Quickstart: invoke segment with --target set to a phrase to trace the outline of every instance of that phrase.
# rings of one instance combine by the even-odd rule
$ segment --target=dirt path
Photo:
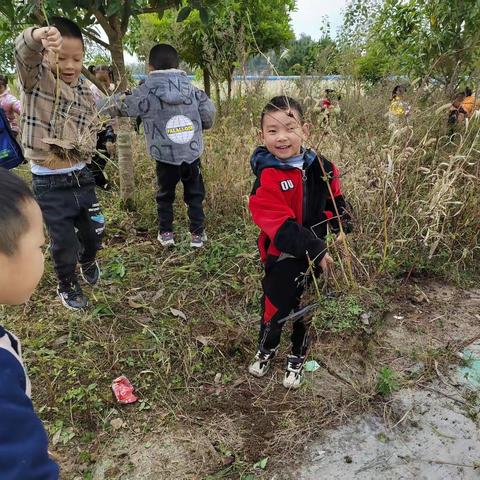
[[[309,447],[308,459],[293,477],[302,480],[350,480],[411,479],[424,480],[467,480],[480,478],[480,435],[478,414],[480,405],[477,400],[480,372],[474,369],[480,360],[480,342],[469,347],[475,357],[465,368],[452,367],[446,375],[421,389],[399,391],[392,397],[388,419],[370,415],[354,418],[341,428],[324,432],[322,440],[316,442]]]

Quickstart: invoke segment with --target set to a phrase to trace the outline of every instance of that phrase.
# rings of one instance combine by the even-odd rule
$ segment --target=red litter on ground
[[[112,381],[112,389],[118,402],[124,404],[128,404],[136,402],[138,398],[133,392],[134,388],[130,382],[126,377],[122,375]]]

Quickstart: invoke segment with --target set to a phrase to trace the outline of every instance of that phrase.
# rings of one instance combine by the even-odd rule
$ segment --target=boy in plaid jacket
[[[95,146],[97,125],[95,107],[91,91],[80,77],[85,47],[79,26],[64,17],[52,17],[48,27],[26,29],[16,40],[15,56],[18,73],[23,90],[22,127],[22,141],[25,151],[25,157],[30,161],[33,178],[33,190],[41,209],[50,236],[52,257],[58,280],[58,294],[65,307],[76,310],[85,308],[88,302],[78,282],[76,268],[78,261],[83,279],[90,285],[95,285],[99,280],[100,272],[96,259],[97,251],[101,246],[104,229],[104,219],[96,196],[94,176],[85,164],[90,163]]]

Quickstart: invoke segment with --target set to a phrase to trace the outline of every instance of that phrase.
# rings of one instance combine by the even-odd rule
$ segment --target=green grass
[[[203,170],[207,190],[206,209],[209,240],[204,251],[192,251],[188,244],[186,210],[179,199],[175,207],[179,245],[167,251],[156,242],[155,174],[153,162],[145,156],[142,139],[135,138],[136,211],[122,211],[117,193],[102,193],[100,199],[107,221],[105,249],[99,254],[104,277],[99,289],[84,288],[92,305],[86,314],[71,313],[55,300],[55,281],[49,258],[42,285],[27,306],[0,309],[0,322],[22,338],[25,359],[33,382],[33,401],[51,436],[54,449],[69,458],[71,477],[91,478],[98,453],[109,438],[117,436],[110,422],[113,418],[122,417],[139,436],[159,428],[202,428],[220,459],[236,456],[231,466],[214,465],[201,473],[207,478],[268,478],[281,459],[274,452],[296,450],[308,437],[335,420],[342,404],[357,412],[400,387],[396,372],[387,367],[379,370],[378,365],[387,365],[391,355],[376,332],[382,314],[408,274],[476,280],[478,264],[479,182],[470,181],[475,169],[469,164],[457,165],[456,177],[443,197],[433,196],[450,170],[444,164],[453,146],[426,147],[422,138],[441,134],[431,130],[427,113],[415,120],[416,129],[408,145],[415,149],[408,159],[400,157],[405,145],[389,146],[389,132],[379,125],[378,111],[387,107],[380,91],[368,98],[345,95],[343,122],[326,136],[315,125],[310,143],[344,170],[343,187],[355,210],[356,229],[349,241],[351,276],[344,256],[337,257],[337,276],[327,285],[338,295],[332,299],[319,298],[313,288],[309,298],[321,302],[313,318],[313,329],[324,344],[312,346],[311,355],[320,359],[331,357],[343,386],[342,395],[330,403],[322,399],[324,387],[320,373],[294,396],[287,394],[274,382],[255,382],[245,376],[246,367],[256,348],[262,273],[256,248],[257,230],[248,216],[247,200],[253,180],[248,161],[256,141],[256,120],[265,98],[235,99],[206,140]],[[120,374],[128,376],[141,400],[134,406],[120,407],[113,398],[110,382]],[[396,168],[392,178],[385,174],[386,155],[394,155]],[[468,137],[454,152],[465,152],[477,141]],[[368,329],[359,317],[364,311],[372,314]],[[435,200],[442,213],[439,217],[430,207]],[[108,167],[114,183],[119,181],[114,167]],[[285,334],[281,349],[285,353],[289,334]],[[429,259],[434,240],[441,240]],[[456,202],[460,199],[466,204],[461,209]],[[76,468],[87,464],[82,473]],[[272,437],[261,437],[272,430]]]

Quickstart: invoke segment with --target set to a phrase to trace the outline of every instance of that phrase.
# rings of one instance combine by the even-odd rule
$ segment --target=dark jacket
[[[5,480],[57,480],[59,476],[58,466],[48,457],[48,445],[47,436],[41,422],[35,413],[30,398],[30,384],[22,363],[20,346],[18,340],[10,333],[0,326],[0,479]]]
[[[301,170],[277,159],[264,147],[257,147],[251,159],[251,166],[257,177],[249,201],[249,207],[254,221],[261,230],[258,242],[261,258],[264,263],[271,257],[277,258],[282,252],[303,259],[307,254],[312,261],[320,262],[326,252],[325,237],[327,233],[327,222],[335,233],[340,230],[339,219],[343,229],[348,234],[352,229],[351,216],[346,202],[341,192],[339,172],[333,163],[309,149],[303,150],[304,168]]]

